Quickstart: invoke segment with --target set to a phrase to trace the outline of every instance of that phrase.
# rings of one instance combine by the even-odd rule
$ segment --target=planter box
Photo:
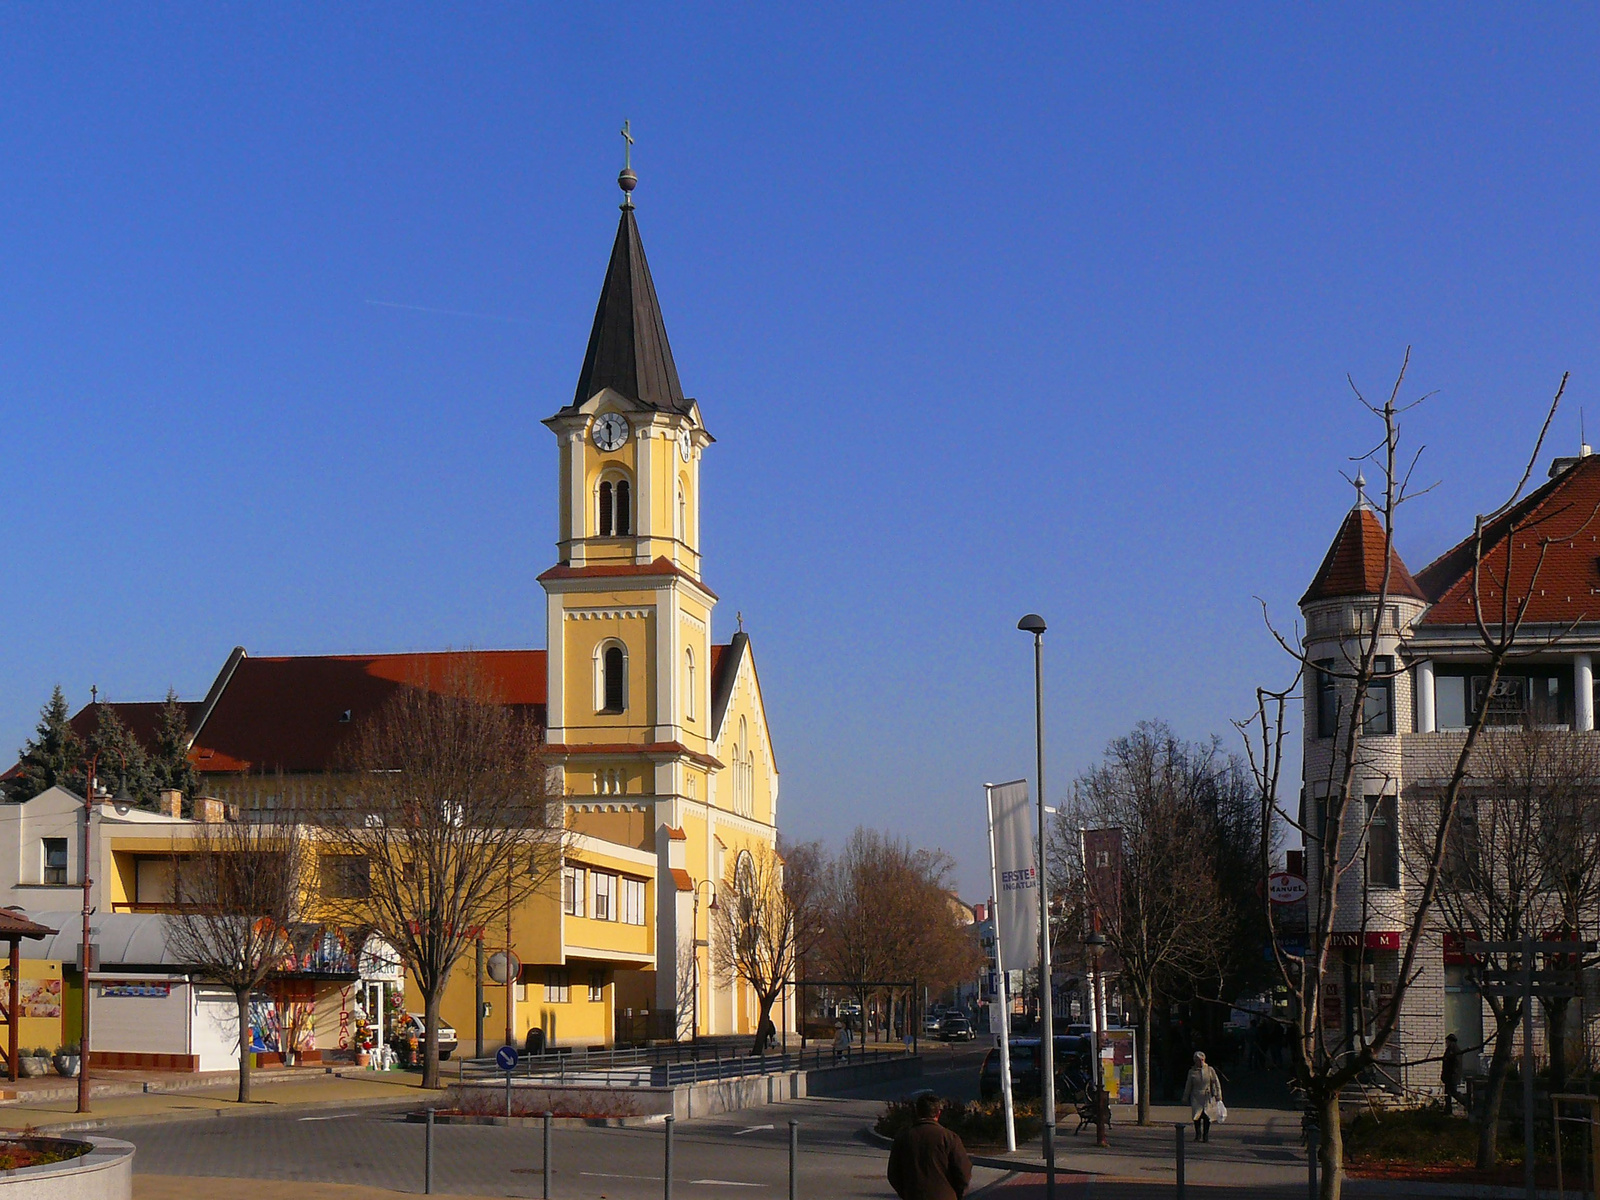
[[[81,1060],[79,1055],[56,1055],[53,1065],[58,1074],[66,1078],[74,1078],[79,1074]]]
[[[47,1057],[32,1057],[26,1056],[19,1059],[19,1070],[22,1077],[33,1078],[44,1077],[55,1073],[53,1061]]]

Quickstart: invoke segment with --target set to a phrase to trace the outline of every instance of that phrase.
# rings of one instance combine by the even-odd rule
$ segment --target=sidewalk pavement
[[[393,1200],[398,1197],[412,1197],[416,1192],[401,1192],[372,1187],[298,1181],[152,1175],[134,1174],[133,1200],[215,1200],[219,1197],[247,1194],[253,1200]],[[436,1193],[443,1200],[451,1200],[450,1194]]]
[[[237,1102],[237,1078],[222,1072],[208,1080],[194,1080],[192,1076],[153,1072],[119,1072],[120,1079],[93,1078],[89,1114],[76,1113],[76,1088],[31,1088],[26,1096],[0,1106],[0,1129],[30,1129],[41,1132],[99,1129],[157,1121],[250,1115],[283,1107],[313,1108],[374,1106],[406,1103],[420,1098],[420,1075],[409,1072],[371,1072],[353,1068],[346,1074],[328,1074],[317,1068],[252,1073],[252,1101],[244,1106]],[[144,1092],[146,1082],[153,1090]]]

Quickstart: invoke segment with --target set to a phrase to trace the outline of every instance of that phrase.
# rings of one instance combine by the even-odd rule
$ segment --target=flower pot
[[[359,1067],[365,1067],[369,1065],[370,1061],[370,1054],[366,1049],[357,1050],[356,1057],[356,1065]]]
[[[55,1055],[54,1064],[55,1069],[60,1076],[70,1078],[76,1077],[79,1073],[81,1062],[80,1056],[75,1054]]]
[[[53,1063],[49,1057],[21,1057],[19,1062],[20,1072],[24,1077],[43,1077],[49,1075],[53,1070]]]

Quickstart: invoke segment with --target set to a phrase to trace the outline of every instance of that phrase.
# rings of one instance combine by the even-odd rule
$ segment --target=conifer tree
[[[70,711],[61,688],[57,684],[49,701],[43,707],[35,735],[21,750],[18,774],[5,782],[6,799],[15,802],[25,801],[58,784],[82,787],[83,744],[70,725]]]
[[[103,702],[96,705],[97,727],[87,742],[86,757],[96,758],[96,782],[99,789],[113,796],[126,794],[142,807],[153,807],[156,794],[154,778],[146,752],[111,706]],[[85,786],[84,768],[80,767],[76,774],[78,790]]]
[[[187,713],[174,690],[170,688],[158,718],[156,741],[150,760],[150,769],[154,788],[157,792],[172,789],[181,791],[186,801],[192,800],[200,789],[200,776],[188,757],[190,738]]]

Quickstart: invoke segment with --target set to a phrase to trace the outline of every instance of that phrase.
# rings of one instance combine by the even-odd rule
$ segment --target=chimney
[[[160,792],[158,798],[158,810],[162,815],[175,819],[181,818],[182,792],[176,789],[165,789]]]
[[[197,820],[206,823],[222,823],[226,818],[226,807],[223,801],[209,797],[197,797],[195,801],[195,816]]]

